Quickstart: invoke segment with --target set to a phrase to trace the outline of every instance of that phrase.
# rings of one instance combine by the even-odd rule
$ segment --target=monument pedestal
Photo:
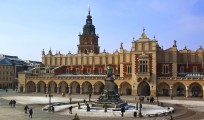
[[[105,80],[105,88],[97,101],[93,106],[98,107],[103,107],[104,105],[108,107],[106,108],[120,108],[128,104],[124,102],[120,99],[120,95],[116,92],[114,90],[115,85],[114,80],[114,78],[112,77],[107,77]]]

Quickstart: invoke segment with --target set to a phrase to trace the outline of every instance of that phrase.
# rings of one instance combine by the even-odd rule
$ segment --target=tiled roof
[[[3,58],[0,58],[0,64],[7,65],[12,65],[12,63],[9,59],[5,58],[1,59]]]

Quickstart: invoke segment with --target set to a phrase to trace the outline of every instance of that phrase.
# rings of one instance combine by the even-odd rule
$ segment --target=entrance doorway
[[[138,93],[136,93],[140,96],[150,96],[150,87],[148,83],[144,81],[142,82],[138,85]]]

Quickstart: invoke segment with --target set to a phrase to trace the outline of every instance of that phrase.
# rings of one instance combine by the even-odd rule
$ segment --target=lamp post
[[[158,94],[158,87],[156,87],[156,95],[157,101],[157,105],[159,105]]]
[[[51,90],[49,88],[49,105],[48,110],[50,113],[51,109]]]
[[[72,101],[71,92],[69,94],[69,103],[71,104]]]
[[[139,117],[142,117],[141,109],[142,107],[141,101],[141,97],[139,95]]]

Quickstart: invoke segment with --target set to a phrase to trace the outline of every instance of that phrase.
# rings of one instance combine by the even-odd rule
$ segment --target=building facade
[[[60,93],[62,92],[76,94],[74,93],[88,94],[86,93],[100,94],[104,87],[104,79],[106,76],[106,66],[110,64],[113,66],[113,70],[115,77],[115,89],[118,93],[127,95],[152,96],[168,96],[172,95],[174,96],[197,97],[203,97],[204,91],[204,50],[202,46],[195,51],[187,49],[187,47],[181,50],[177,50],[177,45],[175,39],[170,48],[165,50],[159,46],[158,41],[154,38],[152,39],[148,38],[144,29],[139,39],[132,39],[132,46],[130,51],[123,49],[123,43],[120,44],[119,49],[112,53],[108,53],[104,49],[101,53],[98,43],[99,36],[95,32],[95,27],[92,23],[92,18],[89,10],[85,25],[83,27],[83,33],[79,35],[79,42],[77,54],[71,54],[70,52],[65,55],[60,53],[52,54],[51,48],[46,55],[44,49],[42,52],[42,62],[45,67],[42,67],[33,69],[31,73],[25,73],[23,72],[19,73],[19,92],[51,92]]]
[[[0,89],[10,88],[15,89],[18,84],[18,72],[24,69],[24,65],[25,65],[24,61],[23,61],[16,56],[12,56],[8,55],[0,54]]]

